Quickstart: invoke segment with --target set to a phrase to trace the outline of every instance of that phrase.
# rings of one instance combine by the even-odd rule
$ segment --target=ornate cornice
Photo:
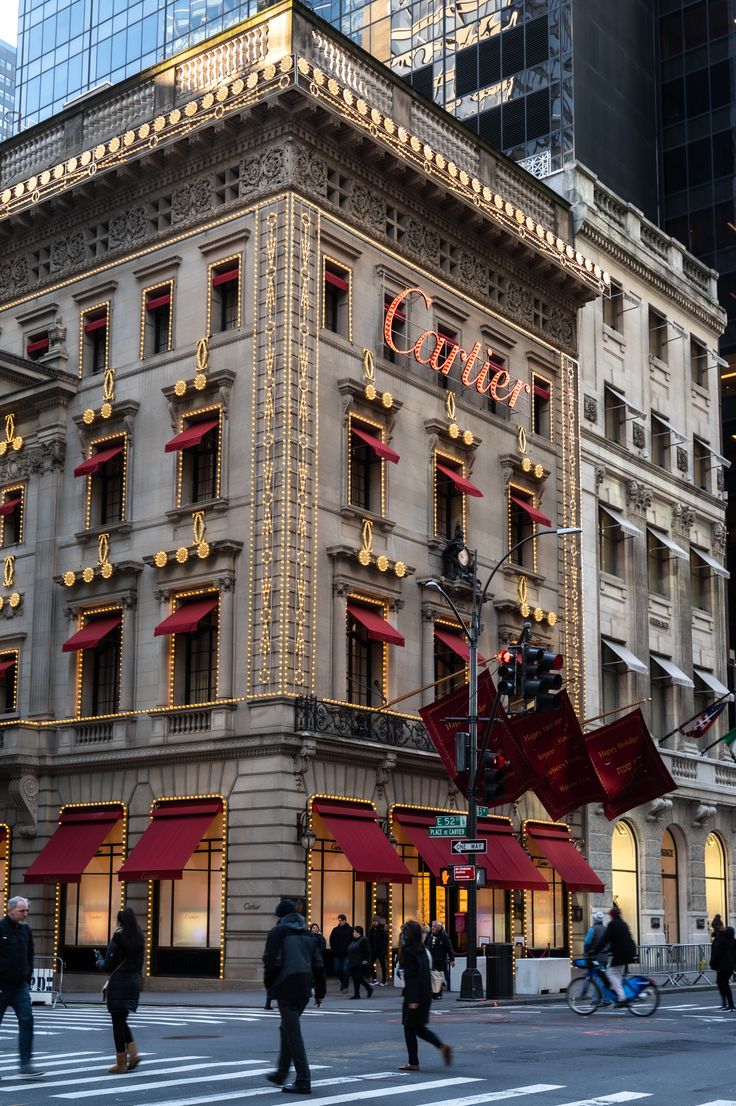
[[[25,448],[21,453],[8,456],[0,460],[0,483],[5,483],[13,480],[27,478],[34,475],[42,475],[57,469],[62,469],[64,465],[66,445],[63,439],[57,438],[35,446]]]

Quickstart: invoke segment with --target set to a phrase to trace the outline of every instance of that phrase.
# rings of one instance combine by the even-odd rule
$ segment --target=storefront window
[[[567,943],[565,929],[565,892],[564,887],[556,871],[552,869],[547,861],[538,857],[532,857],[536,868],[543,874],[548,884],[548,891],[531,891],[526,894],[527,924],[527,946],[535,953],[547,951],[551,954],[563,955]]]
[[[94,966],[93,948],[105,949],[115,928],[117,914],[122,905],[121,885],[117,879],[117,873],[123,861],[123,818],[117,820],[83,872],[79,883],[61,884],[62,912],[62,944],[60,954],[68,970],[92,970]]]
[[[309,905],[309,921],[318,923],[327,940],[331,931],[337,924],[338,914],[345,914],[349,924],[358,924],[366,928],[370,925],[371,902],[366,883],[355,879],[355,874],[350,862],[334,840],[320,838],[310,851],[311,895]]]
[[[726,923],[727,917],[726,884],[725,871],[725,854],[723,845],[717,834],[711,832],[706,839],[705,853],[706,913],[710,922],[717,913]]]
[[[509,941],[508,930],[508,892],[491,888],[479,888],[477,894],[477,933],[479,946],[487,943],[504,942]]]
[[[158,881],[155,885],[155,917],[157,921],[155,946],[152,959],[153,974],[174,974],[200,976],[216,976],[220,973],[223,855],[223,816],[221,812],[214,817],[207,831],[187,862],[179,879]]]
[[[679,905],[678,862],[676,844],[670,831],[666,830],[662,836],[661,851],[662,885],[664,909],[664,935],[666,943],[679,943]]]
[[[620,908],[637,944],[639,940],[638,871],[636,841],[632,830],[628,823],[621,821],[614,826],[612,837],[612,899]]]

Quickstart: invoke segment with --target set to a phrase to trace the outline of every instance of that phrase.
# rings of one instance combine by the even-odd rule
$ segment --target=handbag
[[[122,960],[113,970],[101,989],[101,999],[104,1003],[107,998],[107,994],[110,980],[117,970],[121,967]]]
[[[442,971],[435,969],[431,969],[430,976],[431,974],[431,985],[433,994],[440,994],[446,982],[444,974]]]

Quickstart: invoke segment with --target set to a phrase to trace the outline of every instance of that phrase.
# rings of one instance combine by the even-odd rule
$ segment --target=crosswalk
[[[264,1106],[275,1106],[278,1089],[263,1080],[272,1069],[272,1061],[262,1057],[221,1060],[197,1052],[172,1058],[155,1051],[141,1052],[143,1062],[136,1071],[122,1077],[108,1075],[109,1048],[62,1052],[38,1051],[33,1061],[46,1072],[43,1079],[31,1081],[18,1074],[15,1055],[0,1053],[0,1106],[31,1106],[41,1093],[43,1103],[92,1100],[95,1106],[201,1106],[219,1106],[225,1101],[236,1104],[252,1099],[261,1099]],[[498,1075],[486,1078],[454,1072],[406,1074],[393,1070],[335,1074],[331,1064],[313,1064],[311,1106],[350,1106],[361,1103],[383,1106],[406,1102],[408,1106],[484,1106],[514,1099],[522,1106],[605,1106],[653,1099],[655,1092],[644,1089],[595,1087],[591,1097],[570,1096],[570,1088],[558,1083],[533,1083],[498,1087]],[[691,1106],[736,1106],[736,1099],[710,1099]]]

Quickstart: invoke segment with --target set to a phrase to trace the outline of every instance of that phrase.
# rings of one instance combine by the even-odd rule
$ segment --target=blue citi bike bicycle
[[[573,959],[574,967],[586,969],[586,974],[572,980],[566,991],[566,1001],[571,1010],[580,1015],[586,1016],[592,1014],[602,1005],[613,1005],[618,998],[611,988],[605,974],[604,966],[597,961],[585,958]],[[653,1015],[659,1006],[660,998],[659,990],[653,979],[639,975],[623,977],[623,986],[628,1005],[629,1012],[634,1015],[644,1017]]]

